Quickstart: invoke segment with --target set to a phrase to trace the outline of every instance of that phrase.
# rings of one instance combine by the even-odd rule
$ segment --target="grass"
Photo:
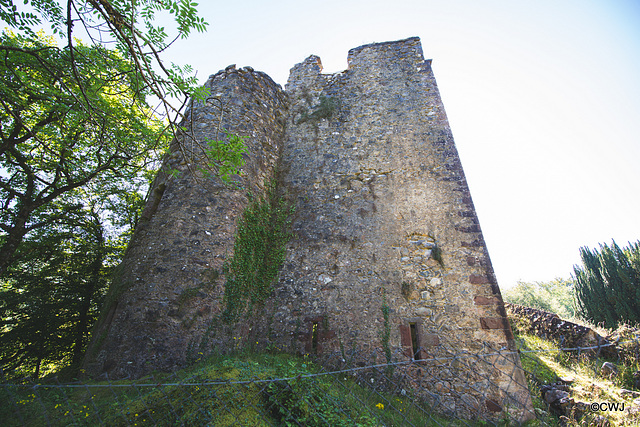
[[[327,374],[309,358],[277,353],[253,353],[246,351],[233,355],[212,357],[172,374],[157,374],[135,381],[93,381],[58,387],[55,378],[46,379],[38,386],[27,384],[22,385],[0,386],[0,418],[3,426],[84,425],[155,425],[162,426],[183,425],[250,426],[287,425],[375,426],[484,425],[482,421],[455,420],[436,415],[429,407],[406,391],[394,393],[383,391],[394,388],[384,386],[386,370],[368,370],[365,376],[355,371]],[[557,382],[559,377],[571,378],[570,393],[574,401],[588,404],[594,402],[624,403],[628,409],[636,395],[623,390],[633,388],[633,373],[638,370],[638,342],[633,342],[623,347],[620,359],[611,361],[618,366],[619,376],[607,378],[599,374],[599,368],[605,360],[560,351],[558,343],[520,332],[516,337],[521,343],[521,361],[527,375],[538,420],[532,425],[570,426],[597,425],[605,417],[612,426],[640,425],[640,415],[621,411],[589,412],[562,420],[551,412],[540,395],[541,386]],[[621,331],[620,336],[627,339],[631,332]],[[376,386],[370,384],[370,378],[376,378]]]
[[[468,424],[436,416],[409,395],[393,395],[365,385],[357,376],[347,373],[320,375],[321,369],[307,358],[281,354],[241,354],[225,358],[214,357],[171,375],[160,374],[135,381],[90,382],[72,387],[55,387],[55,382],[37,387],[0,387],[0,400],[7,403],[0,405],[0,418],[5,426],[75,425],[80,426],[101,424],[110,426],[141,425],[171,426],[176,425],[212,425],[219,426],[322,425],[341,426],[464,425]],[[285,380],[272,381],[273,377]]]
[[[625,408],[631,408],[633,400],[639,396],[624,390],[633,389],[632,372],[639,370],[637,344],[622,351],[623,356],[616,360],[608,360],[583,353],[579,355],[575,352],[565,352],[559,349],[559,343],[541,338],[527,333],[517,332],[520,325],[515,322],[511,324],[521,345],[521,362],[527,374],[534,404],[540,419],[549,425],[566,425],[570,426],[601,425],[604,419],[612,426],[640,426],[640,414],[627,411],[587,412],[573,417],[571,415],[564,419],[549,413],[548,405],[540,397],[540,387],[557,382],[560,378],[571,379],[569,386],[570,397],[576,402],[582,402],[588,405],[593,402],[625,403]],[[610,378],[600,375],[600,368],[606,360],[617,365],[619,375]]]

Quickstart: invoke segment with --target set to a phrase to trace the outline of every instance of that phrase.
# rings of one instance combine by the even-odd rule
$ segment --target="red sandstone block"
[[[486,276],[482,275],[471,274],[469,277],[469,280],[471,284],[485,284],[489,283],[489,282]]]
[[[480,321],[482,329],[505,329],[505,326],[503,318],[489,317],[482,317],[484,318],[480,318]]]
[[[401,344],[403,348],[403,353],[408,357],[413,357],[412,345],[412,341],[410,329],[409,325],[400,325],[399,327],[401,339]]]
[[[474,299],[474,303],[477,305],[490,305],[496,303],[496,299],[492,298],[488,298],[483,296],[475,296]]]

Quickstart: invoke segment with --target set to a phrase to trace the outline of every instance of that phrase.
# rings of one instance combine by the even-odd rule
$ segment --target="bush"
[[[528,307],[536,308],[554,313],[565,319],[576,317],[576,312],[573,280],[569,280],[557,278],[548,282],[523,282],[519,281],[515,287],[506,290],[502,292],[503,297],[506,302],[517,304]]]
[[[605,327],[613,329],[623,322],[640,323],[640,241],[621,249],[614,241],[611,246],[600,244],[600,250],[591,250],[586,247],[580,249],[583,266],[574,266],[577,305],[584,318],[597,324],[604,324]]]

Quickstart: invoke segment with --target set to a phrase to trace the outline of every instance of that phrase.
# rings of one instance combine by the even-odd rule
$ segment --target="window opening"
[[[419,349],[419,344],[418,340],[417,327],[416,323],[410,323],[410,330],[411,340],[413,353],[413,357],[416,361],[417,360],[421,359]]]

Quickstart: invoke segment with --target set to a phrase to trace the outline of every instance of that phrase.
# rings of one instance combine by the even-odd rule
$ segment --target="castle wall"
[[[272,339],[285,344],[290,336],[296,352],[326,352],[350,349],[366,356],[372,351],[402,351],[411,358],[413,345],[423,348],[416,357],[447,357],[467,352],[474,354],[515,347],[495,277],[429,60],[425,62],[418,37],[401,41],[363,46],[349,51],[349,70],[334,75],[322,75],[320,59],[313,56],[293,68],[286,88],[290,98],[290,112],[283,152],[284,185],[298,205],[293,227],[294,235],[278,288]],[[441,395],[451,396],[446,403],[454,413],[461,396],[478,396],[477,390],[484,390],[479,407],[484,399],[502,403],[506,397],[499,388],[512,390],[527,400],[527,391],[520,386],[511,387],[514,379],[488,365],[481,369],[463,364],[426,373]],[[322,104],[337,106],[329,118],[323,110]],[[389,321],[385,321],[383,307],[389,307]],[[391,332],[385,343],[385,327]],[[523,375],[516,380],[526,385]]]
[[[206,85],[212,93],[205,104],[193,104],[182,124],[189,132],[180,136],[180,144],[174,142],[150,191],[147,204],[126,253],[117,278],[109,291],[107,306],[93,332],[93,340],[85,360],[85,368],[92,376],[107,372],[112,377],[138,377],[154,370],[171,370],[184,365],[197,357],[202,338],[222,309],[223,288],[222,265],[232,252],[237,223],[248,202],[247,193],[260,194],[266,178],[272,176],[279,156],[287,111],[286,94],[266,74],[254,71],[249,67],[237,70],[232,66],[208,78]],[[242,177],[232,177],[236,184],[226,185],[219,180],[205,175],[207,159],[204,153],[207,138],[225,139],[225,130],[245,137],[248,151]]]
[[[470,417],[530,406],[529,395],[517,356],[494,354],[515,348],[503,304],[429,60],[425,62],[418,37],[400,41],[362,46],[349,51],[347,71],[325,76],[319,57],[312,56],[292,69],[285,93],[263,73],[231,67],[211,77],[207,83],[212,95],[207,105],[193,105],[185,125],[188,132],[165,160],[165,166],[154,182],[143,220],[132,239],[109,305],[95,331],[85,364],[90,373],[138,377],[155,369],[172,370],[196,359],[199,353],[227,352],[248,346],[300,353],[369,355],[378,354],[406,360],[445,358],[439,365],[413,364],[404,370],[426,396],[436,396],[449,413]],[[248,203],[247,192],[260,195],[263,183],[277,171],[280,192],[295,208],[286,259],[270,297],[232,325],[223,322],[225,278],[221,266],[232,256],[237,223]],[[248,137],[249,153],[239,187],[230,187],[202,175],[198,153],[204,138],[220,134],[221,128]]]
[[[416,308],[426,308],[433,316],[447,309],[448,329],[459,326],[472,346],[474,334],[480,333],[485,340],[507,342],[502,323],[499,329],[482,329],[477,319],[464,315],[462,311],[478,313],[479,309],[473,302],[474,296],[495,297],[491,284],[494,280],[463,174],[429,63],[424,62],[418,39],[407,42],[399,50],[398,45],[363,47],[349,53],[349,70],[335,75],[322,75],[314,57],[293,71],[287,87],[291,100],[291,112],[283,156],[286,187],[299,201],[294,228],[296,235],[283,276],[284,283],[293,283],[306,294],[301,299],[311,311],[309,301],[316,301],[315,316],[329,315],[336,325],[343,325],[351,337],[379,345],[379,332],[370,326],[381,323],[381,307],[385,297],[395,316],[417,317]],[[340,104],[331,119],[299,123],[301,117],[319,103],[320,97],[332,97]],[[442,266],[432,255],[436,246],[442,252]],[[410,285],[407,297],[402,294],[402,282]],[[394,338],[399,344],[399,330],[395,327]],[[486,309],[481,315],[495,315]]]

